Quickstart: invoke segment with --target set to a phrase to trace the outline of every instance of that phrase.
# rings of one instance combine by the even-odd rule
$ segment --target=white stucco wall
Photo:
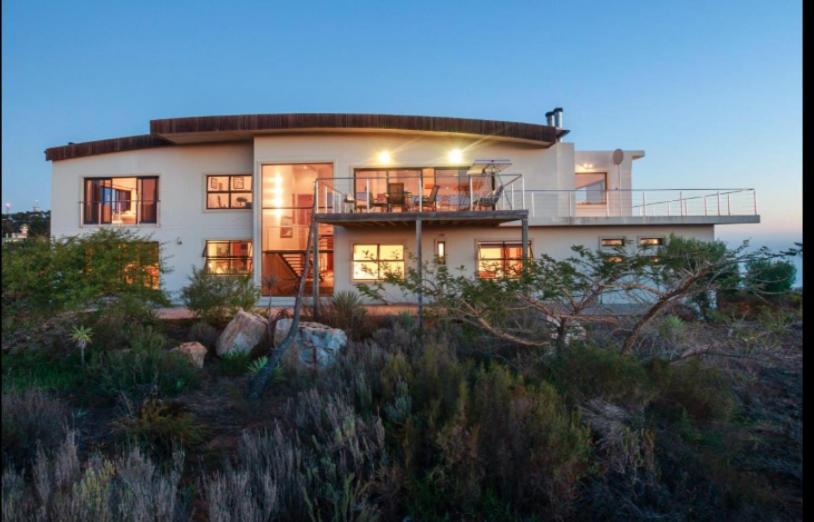
[[[534,227],[529,229],[529,239],[532,253],[536,257],[545,253],[557,259],[563,259],[574,254],[570,247],[578,244],[595,250],[600,247],[600,238],[612,238],[623,237],[632,245],[638,244],[638,237],[666,237],[670,234],[707,241],[714,240],[714,227],[710,225],[689,226],[589,227]],[[436,240],[446,241],[447,267],[455,270],[463,266],[463,274],[471,277],[475,275],[477,264],[477,243],[487,241],[521,241],[521,231],[520,227],[454,227],[435,228],[425,226],[422,232],[422,256],[425,261],[433,260]],[[413,227],[395,229],[349,230],[337,228],[336,232],[334,262],[335,291],[345,291],[354,290],[358,283],[352,280],[352,244],[404,244],[408,267],[416,264],[410,258],[416,254],[416,235]],[[402,295],[399,290],[391,290],[387,297],[392,303],[410,302],[411,297]]]
[[[82,225],[80,203],[83,197],[83,178],[110,176],[159,176],[159,203],[158,223],[135,226],[114,225],[143,233],[162,243],[162,255],[167,258],[165,265],[172,270],[162,278],[162,284],[175,298],[179,289],[185,286],[193,265],[201,267],[204,261],[202,254],[206,239],[252,239],[252,210],[205,210],[205,177],[209,174],[251,174],[253,169],[252,143],[200,145],[155,148],[99,155],[54,162],[52,172],[52,235],[56,238],[91,233],[98,229],[99,225]]]

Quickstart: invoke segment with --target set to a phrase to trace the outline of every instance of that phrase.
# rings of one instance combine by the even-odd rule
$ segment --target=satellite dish
[[[624,158],[624,153],[622,149],[617,149],[613,151],[612,160],[613,158],[613,163],[617,166],[621,164]]]

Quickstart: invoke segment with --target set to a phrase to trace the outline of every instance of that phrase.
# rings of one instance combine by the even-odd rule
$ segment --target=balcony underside
[[[487,210],[485,211],[424,212],[338,213],[318,213],[314,216],[318,222],[348,228],[382,228],[399,227],[410,228],[414,226],[416,220],[420,219],[423,226],[497,226],[504,223],[521,220],[528,216],[528,210]]]

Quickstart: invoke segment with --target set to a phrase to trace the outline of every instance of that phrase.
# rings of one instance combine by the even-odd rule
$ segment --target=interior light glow
[[[453,148],[448,153],[448,160],[453,164],[458,164],[463,162],[463,151],[457,148]]]
[[[389,151],[385,150],[378,153],[377,158],[378,162],[382,164],[387,164],[391,163],[392,160],[391,155]]]

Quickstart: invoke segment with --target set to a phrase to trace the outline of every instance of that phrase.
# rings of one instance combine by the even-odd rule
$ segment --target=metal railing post
[[[643,217],[646,216],[646,203],[645,194],[643,191],[642,196],[642,211],[641,213]]]
[[[366,204],[367,212],[370,212],[370,193],[369,180],[365,180],[366,186],[366,192],[365,190],[366,196]]]
[[[521,183],[522,201],[523,209],[527,210],[526,205],[526,194],[525,183],[525,179],[523,175],[521,175]]]
[[[716,192],[717,212],[717,216],[719,217],[721,216],[720,201],[720,192],[718,191]]]
[[[605,190],[605,203],[606,217],[609,217],[610,214],[611,194],[608,190]]]
[[[419,212],[423,212],[423,168],[420,172],[419,179],[418,196],[419,208]]]
[[[732,196],[731,192],[727,194],[727,212],[730,217],[731,215],[731,202]]]
[[[704,195],[703,199],[704,211],[704,215],[707,216],[708,214],[707,195]]]
[[[474,208],[474,202],[473,187],[473,183],[472,176],[470,176],[469,179],[469,189],[470,209],[471,212]]]
[[[575,196],[574,192],[570,191],[569,194],[568,209],[569,207],[569,217],[574,217],[576,213],[575,202]]]
[[[758,214],[757,209],[756,192],[753,188],[752,190],[753,198],[753,215],[757,215]]]

